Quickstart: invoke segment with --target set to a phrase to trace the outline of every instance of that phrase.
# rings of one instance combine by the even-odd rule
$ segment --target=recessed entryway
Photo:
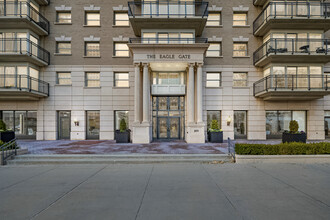
[[[70,139],[71,125],[71,112],[69,111],[58,111],[58,138],[59,140],[66,139]]]

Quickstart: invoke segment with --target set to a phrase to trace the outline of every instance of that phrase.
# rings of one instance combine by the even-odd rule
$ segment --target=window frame
[[[129,50],[128,46],[127,46],[128,42],[114,42],[113,45],[113,55],[114,57],[125,58],[129,58],[130,56]],[[117,55],[117,51],[125,51],[126,53],[126,50],[117,50],[116,47],[117,44],[124,44],[128,47],[127,48],[128,56],[119,56]]]
[[[85,13],[84,26],[91,27],[97,27],[101,26],[101,16],[100,11],[85,11]],[[87,17],[88,14],[97,14],[99,15],[99,19],[97,20],[94,19],[90,20],[87,19],[88,15]],[[99,21],[99,24],[94,24],[92,25],[88,24],[88,21]]]
[[[222,57],[222,42],[209,42],[210,44],[206,52],[205,57],[210,58],[215,58]],[[212,44],[216,44],[219,45],[219,50],[209,50],[209,49]],[[209,57],[208,52],[217,52],[220,54],[217,56],[210,56]]]
[[[62,85],[71,86],[72,84],[72,77],[71,72],[59,71],[61,72],[56,72],[56,85]],[[60,81],[62,79],[70,79],[70,84],[61,84]],[[60,74],[68,74],[68,73],[70,74],[70,78],[59,77]]]
[[[208,131],[211,127],[212,120],[214,120],[213,118],[209,120],[209,113],[212,112],[221,113],[219,114],[220,118],[218,121],[219,128],[221,131],[222,127],[221,125],[222,123],[221,124],[222,116],[222,111],[220,110],[207,110],[207,122],[206,120],[207,124],[207,129]]]
[[[71,11],[56,11],[56,24],[72,24],[72,15]],[[70,19],[61,19],[64,20],[68,20],[71,22],[60,22],[59,15],[60,14],[70,14]]]
[[[130,86],[130,76],[129,72],[114,72],[114,87],[117,88],[129,88]],[[118,79],[117,81],[116,76],[116,75],[120,75],[118,74],[126,74],[128,75],[128,79],[124,79],[124,80],[122,79]],[[128,82],[128,86],[117,86],[117,84],[116,84],[119,80],[119,82],[121,81]]]
[[[220,88],[222,85],[222,73],[220,72],[207,72],[206,75],[206,83],[205,87],[208,88]],[[209,79],[207,78],[208,74],[217,74],[219,75],[219,79]],[[210,82],[219,82],[219,86],[208,86],[207,83]]]
[[[233,87],[239,87],[243,88],[248,87],[248,72],[234,72],[233,75]],[[235,79],[234,75],[236,74],[243,74],[247,77],[243,80],[241,79]],[[244,86],[236,85],[235,86],[235,82],[245,82],[245,85]]]
[[[101,79],[101,73],[99,72],[94,72],[88,71],[90,72],[85,72],[85,87],[90,88],[99,88],[102,86],[100,85]],[[98,79],[90,79],[88,78],[88,74],[96,74],[94,73],[98,73],[99,77]],[[99,85],[97,86],[88,86],[88,83],[89,81],[98,82]]]
[[[113,22],[113,26],[120,27],[129,27],[130,25],[128,14],[128,12],[115,11],[114,13]],[[119,14],[127,14],[127,19],[128,17],[127,21],[127,25],[121,25],[115,24],[118,22],[116,21],[122,22],[127,20],[118,20],[116,19],[116,15],[117,15]]]
[[[207,22],[206,23],[206,27],[217,27],[222,26],[222,14],[219,10],[219,12],[215,11],[213,12],[209,12],[209,15],[211,14],[215,14],[219,15],[219,20],[209,20],[210,16],[208,16]],[[218,22],[218,24],[216,25],[208,25],[208,22]]]
[[[114,129],[115,131],[120,129],[117,129],[117,126],[120,127],[120,120],[118,126],[117,124],[117,119],[116,115],[117,117],[117,112],[125,112],[126,115],[127,113],[127,122],[126,120],[127,129],[129,129],[129,112],[131,111],[127,110],[114,110]]]
[[[72,48],[71,41],[57,41],[56,44],[56,54],[61,55],[71,55],[72,53]],[[67,48],[60,48],[59,45],[62,44],[69,44],[70,46],[70,53],[60,53],[60,49],[67,50],[69,49]]]
[[[236,26],[248,26],[248,12],[240,12],[236,11],[238,12],[233,12],[233,24],[234,28]],[[237,14],[244,14],[245,16],[245,20],[235,20],[235,15],[239,15]],[[235,24],[235,22],[240,22],[243,21],[246,23],[243,25]]]
[[[87,57],[101,57],[100,42],[101,41],[85,41],[84,44],[85,44],[84,51],[84,56]],[[88,48],[87,45],[90,44],[97,44],[99,45],[99,49],[97,50],[92,50],[86,48]],[[97,52],[98,50],[98,55],[92,56],[93,55],[88,55],[88,52]]]
[[[233,42],[233,57],[248,57],[248,42]],[[246,45],[246,49],[244,50],[236,50],[234,49],[235,45],[238,45],[236,44]],[[244,51],[245,53],[245,55],[243,56],[239,55],[235,55],[235,52],[241,52]]]

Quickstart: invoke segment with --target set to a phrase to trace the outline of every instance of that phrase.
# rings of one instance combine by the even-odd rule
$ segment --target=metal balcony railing
[[[0,3],[0,18],[3,17],[15,17],[26,18],[37,25],[44,30],[49,34],[49,21],[38,11],[34,8],[27,2],[26,2],[5,1]]]
[[[284,75],[270,75],[254,83],[253,88],[254,96],[258,95],[259,93],[268,92],[269,90],[274,91],[327,91],[330,85],[330,76],[328,80],[328,75],[312,75],[306,74],[288,75],[282,74]]]
[[[50,53],[46,50],[33,42],[26,38],[0,38],[0,55],[25,55],[23,54],[27,55],[32,56],[47,63],[48,65],[50,62]]]
[[[208,43],[208,39],[206,38],[130,38],[129,41],[131,43],[150,44],[186,44],[203,43]]]
[[[270,2],[263,10],[255,20],[253,24],[253,29],[254,33],[264,24],[271,19],[323,19],[330,18],[330,3],[323,3],[319,1],[317,2],[301,2]]]
[[[23,91],[40,93],[49,96],[49,83],[43,81],[26,75],[6,74],[0,74],[0,89],[16,90]]]
[[[188,2],[184,1],[180,2],[180,1],[175,2],[169,1],[161,1],[157,2],[153,1],[143,1],[135,2],[131,1],[133,2],[128,2],[128,6],[129,8],[128,13],[130,17],[156,18],[158,17],[167,18],[179,18],[194,17],[198,17],[207,18],[208,14],[208,2],[196,1]]]
[[[253,53],[254,64],[255,64],[262,59],[270,55],[326,55],[330,55],[330,39],[288,39],[274,38],[267,41]]]

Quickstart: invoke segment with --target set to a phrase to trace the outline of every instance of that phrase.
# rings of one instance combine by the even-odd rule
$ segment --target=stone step
[[[134,164],[167,163],[218,163],[231,162],[231,157],[227,155],[221,154],[191,154],[183,155],[185,154],[162,155],[144,155],[138,154],[140,155],[26,155],[16,156],[14,160],[7,161],[7,165],[30,165],[45,164],[43,165],[60,164]]]

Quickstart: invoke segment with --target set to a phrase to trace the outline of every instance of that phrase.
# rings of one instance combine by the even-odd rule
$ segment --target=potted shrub
[[[289,142],[287,143],[294,142],[301,142],[306,143],[307,137],[306,133],[303,131],[298,132],[299,126],[299,125],[297,121],[293,120],[291,121],[290,122],[289,127],[290,131],[284,131],[284,133],[282,135],[282,142],[284,143]]]
[[[208,131],[208,136],[209,142],[214,143],[223,143],[223,132],[220,128],[219,130],[218,121],[216,120],[212,120],[211,124],[211,128]]]
[[[8,130],[6,129],[6,125],[1,119],[0,122],[0,140],[6,143],[7,142],[11,141],[11,140],[15,139],[15,132],[10,130]]]
[[[120,124],[120,130],[116,130],[116,134],[115,139],[116,139],[116,143],[129,143],[130,141],[130,131],[131,130],[127,129],[127,125],[125,119],[121,119]]]

